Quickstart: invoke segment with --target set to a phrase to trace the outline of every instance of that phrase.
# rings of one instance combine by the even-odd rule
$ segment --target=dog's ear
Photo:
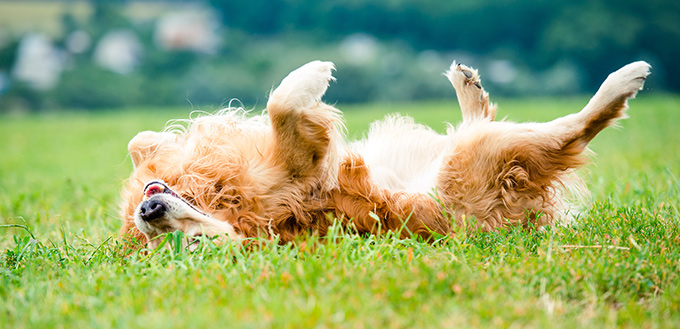
[[[148,158],[152,154],[163,144],[172,143],[176,142],[176,137],[175,133],[165,132],[144,131],[137,134],[128,144],[128,151],[131,157],[134,167],[137,168],[141,162]]]

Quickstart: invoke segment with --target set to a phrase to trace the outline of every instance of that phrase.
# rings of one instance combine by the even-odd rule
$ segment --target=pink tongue
[[[147,197],[151,197],[153,195],[164,192],[163,191],[163,187],[160,185],[152,185],[147,188],[146,193],[145,193]]]

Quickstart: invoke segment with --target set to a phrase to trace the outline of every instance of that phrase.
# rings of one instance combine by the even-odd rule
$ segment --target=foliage
[[[112,108],[125,107],[143,102],[146,95],[143,86],[143,78],[138,75],[130,76],[123,76],[93,65],[81,66],[73,70],[65,72],[60,83],[53,92],[54,101],[60,104],[67,104],[75,108]]]
[[[280,34],[292,31],[309,31],[326,39],[337,40],[351,33],[368,33],[383,39],[400,39],[417,49],[453,50],[462,49],[480,55],[499,55],[535,69],[546,69],[561,60],[571,60],[584,69],[589,88],[595,88],[601,81],[601,77],[609,73],[609,63],[624,64],[635,58],[651,60],[660,70],[680,71],[674,54],[680,52],[679,43],[668,44],[672,40],[680,40],[680,23],[676,20],[680,13],[680,6],[677,1],[659,0],[641,2],[633,0],[561,1],[529,0],[514,1],[470,0],[447,1],[391,0],[370,1],[342,0],[321,1],[297,0],[254,1],[250,0],[209,0],[221,12],[228,26],[258,34]],[[667,76],[669,86],[675,90],[680,89],[680,80]]]
[[[680,143],[675,124],[680,120],[678,96],[648,96],[645,92],[631,103],[630,119],[624,121],[622,130],[605,129],[590,145],[598,154],[587,175],[594,200],[573,225],[552,227],[542,231],[525,231],[517,228],[488,233],[464,234],[430,245],[413,239],[399,240],[394,235],[358,236],[336,226],[327,237],[306,236],[294,244],[279,245],[274,241],[260,241],[261,247],[247,250],[230,244],[216,247],[205,240],[194,253],[178,247],[126,255],[117,239],[119,187],[131,169],[124,145],[138,130],[161,130],[166,119],[187,117],[187,109],[142,109],[88,113],[44,113],[21,118],[3,117],[0,126],[6,138],[0,145],[0,256],[0,310],[6,327],[212,327],[226,324],[230,327],[541,327],[675,327],[680,319],[680,234],[680,215],[677,202],[680,197],[680,154],[672,152]],[[392,112],[409,113],[441,132],[447,127],[441,121],[459,122],[460,116],[454,101],[412,104],[396,103],[343,106],[350,136],[361,136],[369,122]],[[587,102],[585,98],[500,100],[499,116],[519,121],[545,121],[576,111]],[[168,243],[183,236],[171,234]]]
[[[24,90],[25,85],[14,81],[0,92],[0,113],[22,107],[27,109],[66,108],[100,109],[120,106],[193,104],[218,106],[236,97],[248,104],[264,104],[263,90],[269,90],[288,72],[306,62],[316,59],[331,60],[337,64],[337,83],[329,91],[329,98],[339,102],[404,101],[447,98],[451,91],[441,74],[454,59],[480,68],[486,89],[505,96],[570,95],[594,91],[610,72],[634,60],[647,60],[654,68],[648,85],[655,89],[680,90],[680,79],[671,72],[680,72],[680,64],[675,57],[680,51],[680,5],[674,0],[635,1],[631,0],[563,1],[529,0],[511,1],[469,0],[447,1],[385,0],[371,1],[343,0],[318,1],[306,0],[206,0],[199,2],[212,6],[221,14],[220,47],[214,55],[168,50],[157,45],[154,38],[155,20],[135,19],[125,9],[145,1],[117,0],[90,0],[91,9],[86,17],[78,17],[74,6],[53,14],[61,16],[61,31],[51,31],[56,45],[64,50],[71,32],[84,30],[92,39],[92,47],[83,53],[69,54],[61,85],[48,92]],[[132,30],[142,43],[143,53],[136,71],[129,75],[110,74],[94,67],[93,49],[105,34],[114,29]],[[20,36],[9,33],[0,39],[0,80],[4,72],[11,75]],[[358,36],[368,43],[369,57],[359,60],[355,58],[362,51],[346,46],[347,41]],[[185,10],[177,4],[197,3],[190,1],[163,2],[168,9]],[[509,64],[513,71],[508,73],[493,65],[499,62]],[[485,77],[508,78],[504,83]]]

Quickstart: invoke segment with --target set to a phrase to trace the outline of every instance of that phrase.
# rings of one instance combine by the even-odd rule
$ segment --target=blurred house
[[[107,69],[120,74],[130,74],[140,63],[143,52],[143,46],[133,31],[121,29],[122,30],[114,30],[109,32],[102,37],[98,43],[93,54],[95,63]]]
[[[9,89],[10,83],[10,79],[7,73],[3,71],[0,71],[0,95],[4,94]]]
[[[65,60],[65,54],[56,48],[46,36],[42,34],[28,34],[22,38],[19,44],[16,61],[12,70],[12,76],[18,81],[24,82],[33,88],[39,90],[48,90],[54,87],[58,82],[61,74],[64,68]]]
[[[90,49],[92,43],[92,39],[89,33],[83,30],[77,30],[70,33],[67,38],[65,44],[66,48],[70,53],[75,54],[80,54],[85,52]]]
[[[193,10],[189,11],[168,13],[158,19],[156,26],[154,37],[156,44],[161,48],[167,50],[187,50],[201,53],[212,54],[216,53],[218,48],[220,39],[218,34],[219,22],[215,16],[208,11],[200,11]]]
[[[366,33],[354,33],[344,38],[339,46],[340,52],[348,62],[357,65],[364,65],[375,60],[379,50],[379,44],[376,38]]]

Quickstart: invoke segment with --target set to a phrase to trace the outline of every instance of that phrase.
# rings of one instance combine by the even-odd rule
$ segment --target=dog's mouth
[[[144,191],[144,201],[154,195],[163,193],[164,194],[169,194],[173,196],[181,199],[181,197],[171,189],[162,181],[158,180],[154,180],[146,184]]]
[[[184,203],[195,211],[203,215],[210,216],[202,211],[198,209],[188,201],[170,188],[163,181],[159,180],[153,180],[146,184],[144,190],[144,194],[143,201],[146,201],[153,196],[159,194],[166,194],[176,198]]]
[[[225,239],[225,234],[231,239],[237,239],[242,238],[228,222],[218,220],[198,209],[162,181],[154,180],[146,184],[143,191],[143,201],[138,205],[135,215],[135,226],[149,239],[149,246],[154,247],[160,243],[157,237],[162,234],[181,230],[188,238],[190,246],[205,238],[219,241]]]
[[[199,210],[188,201],[173,190],[162,180],[153,180],[146,184],[143,191],[144,194],[142,203],[148,205],[140,207],[140,215],[145,221],[150,222],[154,220],[154,216],[150,214],[155,209],[147,210],[154,206],[164,208],[162,209],[157,209],[164,215],[158,216],[161,217],[165,216],[166,210],[169,205],[168,201],[160,201],[158,197],[154,198],[152,197],[163,195],[167,198],[168,195],[175,199],[180,201],[194,211],[209,218],[209,215]],[[211,237],[201,232],[197,232],[190,236],[192,243],[198,242],[201,237]]]

